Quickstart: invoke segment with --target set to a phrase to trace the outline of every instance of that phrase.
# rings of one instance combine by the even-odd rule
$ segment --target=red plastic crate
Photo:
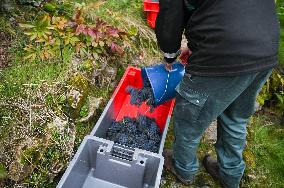
[[[117,121],[121,120],[124,116],[135,117],[140,114],[145,115],[151,118],[154,118],[158,125],[162,133],[164,129],[168,118],[169,117],[170,117],[172,113],[175,101],[175,99],[168,101],[161,105],[155,108],[154,113],[149,111],[150,107],[144,103],[139,107],[130,104],[130,95],[126,91],[127,86],[130,86],[138,88],[142,88],[143,84],[141,73],[141,69],[133,67],[129,66],[131,67],[128,67],[125,73],[115,91],[112,97],[114,102],[114,116]]]
[[[147,22],[150,27],[155,28],[155,24],[158,13],[159,12],[147,12]]]
[[[159,2],[153,2],[150,0],[144,0],[144,11],[146,12],[147,16],[147,22],[150,27],[155,28],[155,24],[158,13],[160,9],[159,6]]]
[[[144,11],[159,12],[159,2],[153,2],[150,0],[144,0]]]

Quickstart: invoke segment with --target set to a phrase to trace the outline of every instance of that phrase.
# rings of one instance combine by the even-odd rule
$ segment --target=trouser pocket
[[[179,87],[177,90],[178,94],[177,97],[175,111],[175,116],[179,116],[181,119],[185,119],[190,122],[188,123],[193,123],[197,120],[199,119],[200,113],[206,102],[208,98],[208,96],[192,89],[188,88]]]

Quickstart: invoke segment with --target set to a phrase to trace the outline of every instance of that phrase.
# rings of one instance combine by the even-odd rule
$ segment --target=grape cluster
[[[110,127],[108,128],[107,133],[107,139],[108,139],[115,142],[116,143],[134,148],[138,148],[154,152],[158,152],[161,139],[161,135],[160,130],[157,125],[154,119],[150,118],[146,116],[139,115],[138,118],[131,118],[126,116],[120,121],[113,121]]]
[[[151,107],[150,110],[152,113],[154,110],[155,104],[154,97],[149,80],[145,81],[144,82],[143,88],[139,89],[129,86],[126,89],[127,92],[130,93],[131,98],[130,99],[130,104],[138,106],[141,106],[142,102],[146,101],[146,104],[150,106]]]

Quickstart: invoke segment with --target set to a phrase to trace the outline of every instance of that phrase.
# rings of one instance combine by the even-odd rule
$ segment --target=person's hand
[[[172,65],[176,60],[179,55],[180,55],[181,51],[182,50],[179,50],[175,53],[170,53],[172,54],[164,53],[164,57],[163,62],[164,66],[167,71],[171,71],[172,69]]]
[[[183,65],[187,65],[189,63],[187,61],[192,52],[190,50],[188,47],[183,48],[181,49],[181,53],[179,59],[180,57],[181,62]]]
[[[170,58],[164,57],[163,62],[164,66],[167,71],[171,71],[172,69],[172,65],[176,59],[176,57],[172,58]]]
[[[170,72],[172,69],[172,63],[168,63],[168,62],[164,60],[163,63],[166,70]]]

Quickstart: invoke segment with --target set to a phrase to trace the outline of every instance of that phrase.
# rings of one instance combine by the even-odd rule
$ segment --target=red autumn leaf
[[[99,40],[103,38],[104,34],[103,36],[103,33],[95,29],[88,28],[88,35],[92,37],[93,38],[95,38],[95,41],[98,42],[99,42]]]
[[[100,19],[96,19],[96,25],[95,29],[100,30],[108,25],[107,24],[107,23]]]
[[[86,35],[87,33],[88,35],[88,27],[86,25],[80,24],[82,25],[78,25],[76,29],[75,34],[78,35],[82,33]]]
[[[110,46],[110,47],[112,51],[112,52],[120,54],[123,54],[123,50],[121,46],[120,46],[114,42],[112,42]]]
[[[82,12],[79,8],[78,10],[77,8],[75,16],[75,20],[78,20],[81,16]]]
[[[76,29],[75,34],[78,35],[84,32],[82,31],[84,30],[86,26],[84,25],[78,25]]]
[[[98,41],[104,38],[104,33],[98,31],[96,34],[96,42],[100,42]]]
[[[82,24],[84,22],[84,18],[82,17],[82,13],[81,9],[77,9],[74,17],[73,17],[75,22],[78,24]]]
[[[119,29],[109,26],[108,25],[106,32],[107,30],[107,34],[110,36],[115,37],[119,37],[119,31],[120,33]]]
[[[94,38],[96,34],[95,33],[93,29],[91,28],[87,28],[87,31],[88,35],[92,37],[93,38]]]

